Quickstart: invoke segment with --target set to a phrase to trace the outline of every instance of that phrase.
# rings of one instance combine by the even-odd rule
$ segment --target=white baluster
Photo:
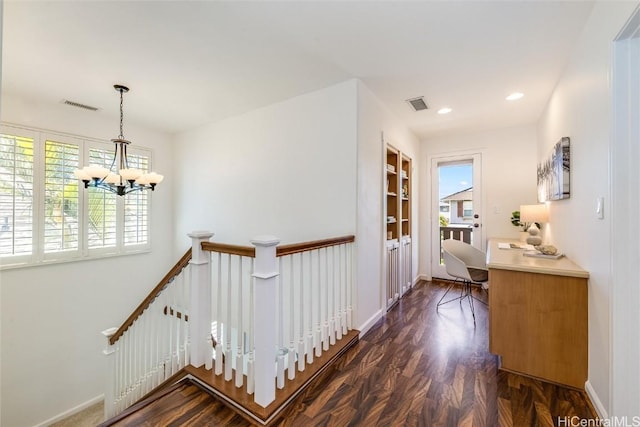
[[[284,338],[284,290],[283,277],[281,274],[278,278],[278,298],[277,302],[278,304],[277,308],[278,316],[278,343],[277,358],[276,383],[278,389],[284,388],[284,367],[285,363]],[[281,256],[279,260],[279,271],[283,271],[283,260]]]
[[[232,350],[231,337],[232,329],[231,325],[232,319],[232,312],[231,308],[232,294],[231,277],[232,279],[231,268],[231,256],[227,254],[227,279],[226,283],[227,301],[227,319],[224,330],[225,338],[225,357],[226,361],[225,366],[225,381],[230,381],[232,378],[232,370],[233,366],[232,357]]]
[[[348,261],[349,269],[349,283],[347,289],[347,325],[349,330],[352,330],[353,326],[353,309],[352,304],[354,280],[353,247],[353,243],[350,243],[348,247],[349,249]]]
[[[342,313],[341,309],[342,305],[342,294],[341,290],[342,288],[341,284],[343,276],[343,267],[341,251],[341,245],[337,245],[337,250],[338,274],[335,284],[336,296],[336,339],[338,340],[342,339]]]
[[[322,323],[322,304],[321,291],[322,287],[321,274],[321,251],[320,249],[315,252],[317,259],[317,264],[318,268],[317,275],[317,298],[316,309],[317,317],[315,325],[316,325],[315,333],[314,337],[315,347],[315,353],[316,357],[320,357],[322,353],[322,331],[321,327]]]
[[[335,315],[336,311],[336,303],[335,305],[336,298],[335,287],[337,270],[336,265],[336,260],[335,245],[331,249],[331,275],[328,284],[330,288],[330,310],[331,316],[329,330],[330,328],[330,337],[329,339],[330,345],[335,345],[336,341],[336,319]]]
[[[222,301],[223,297],[222,290],[222,255],[217,252],[217,302],[216,325],[216,336],[217,344],[215,349],[216,353],[215,360],[215,375],[219,375],[222,374],[223,368],[223,352],[222,329]]]
[[[325,297],[324,301],[325,305],[324,319],[323,332],[323,350],[326,351],[329,349],[330,323],[330,314],[329,291],[329,285],[330,281],[329,277],[329,249],[325,247],[324,251],[325,267],[325,280],[323,283]]]
[[[299,318],[298,341],[298,345],[297,349],[298,353],[298,371],[303,372],[305,369],[305,353],[304,330],[304,263],[303,254],[301,251],[300,256],[299,279],[299,286],[300,291],[299,293],[300,297],[299,304]]]
[[[292,255],[287,257],[290,266],[289,283],[290,292],[289,299],[290,304],[289,311],[289,315],[290,343],[288,351],[288,379],[293,380],[296,374],[295,365],[296,356],[295,345],[295,317],[294,315],[295,311],[294,280],[294,260]]]
[[[142,332],[140,338],[140,369],[139,373],[140,393],[142,397],[148,392],[147,383],[147,377],[148,369],[147,371],[148,355],[148,317],[145,310],[141,315],[139,319],[141,322],[141,326]]]
[[[255,393],[255,374],[254,353],[253,349],[249,354],[247,365],[247,393],[251,395]]]
[[[342,331],[342,335],[346,335],[348,333],[347,322],[347,300],[348,278],[348,261],[347,248],[346,243],[340,246],[342,248],[341,252],[343,253],[342,260],[344,264],[344,276],[342,281],[341,300],[341,307],[342,313],[341,317]]]
[[[312,266],[313,252],[309,252],[309,278],[308,285],[309,283],[308,295],[309,293],[307,308],[308,315],[306,349],[307,363],[313,363],[314,354],[313,345],[313,279]]]
[[[211,370],[213,367],[213,359],[214,358],[210,357],[206,359],[205,360],[205,369],[207,370]],[[207,345],[208,343],[210,349],[211,348],[213,347],[213,342],[211,338],[211,334],[210,334],[207,340]]]
[[[250,284],[249,293],[249,351],[247,365],[247,394],[254,394],[255,390],[255,377],[254,354],[254,350],[255,346],[254,341],[255,334],[254,330],[255,294],[255,279],[253,278],[254,268],[254,258],[251,259],[250,270],[251,278],[249,284]]]
[[[236,365],[235,374],[235,386],[238,388],[242,387],[244,381],[243,344],[244,344],[243,319],[244,315],[243,310],[243,270],[242,272],[243,257],[239,255],[238,260],[238,308],[237,341]]]

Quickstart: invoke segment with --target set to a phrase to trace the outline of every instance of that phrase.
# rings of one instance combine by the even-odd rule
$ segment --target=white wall
[[[357,235],[358,257],[357,261],[358,295],[357,319],[356,325],[367,327],[374,321],[385,307],[381,297],[383,282],[382,270],[383,252],[383,193],[384,185],[383,174],[384,170],[382,132],[386,141],[413,159],[412,184],[412,212],[413,224],[412,231],[413,257],[413,278],[417,277],[419,236],[418,229],[418,202],[422,188],[418,179],[418,161],[419,143],[414,134],[401,124],[381,103],[378,99],[363,83],[359,82],[358,87],[358,158]]]
[[[137,146],[152,148],[154,168],[164,173],[165,180],[152,195],[151,253],[0,271],[1,289],[1,414],[0,424],[9,427],[33,426],[104,394],[105,362],[102,352],[105,341],[100,332],[108,327],[119,326],[176,261],[172,255],[173,240],[171,199],[174,176],[172,168],[170,139],[167,135],[125,123],[127,137]],[[5,94],[2,95],[1,121],[108,140],[117,135],[119,119],[62,105],[44,105]]]
[[[251,238],[263,234],[275,235],[285,244],[355,233],[356,157],[356,81],[348,81],[322,90],[303,95],[184,133],[176,135],[178,175],[176,198],[176,244],[181,252],[189,244],[182,236],[195,229],[209,230],[215,233],[213,240],[228,243],[248,245]]]
[[[574,53],[541,118],[538,128],[538,150],[540,159],[545,158],[553,145],[563,136],[571,137],[571,199],[549,203],[550,223],[547,238],[590,274],[589,287],[589,362],[588,389],[602,416],[612,408],[610,392],[610,348],[611,344],[610,325],[611,276],[610,267],[610,223],[608,214],[602,221],[596,218],[595,210],[597,196],[604,196],[606,213],[610,197],[609,153],[612,111],[611,107],[610,80],[612,42],[639,2],[603,2],[596,4],[579,40]]]
[[[485,237],[505,237],[518,238],[519,229],[510,223],[511,211],[518,210],[521,204],[536,203],[536,130],[534,125],[500,129],[496,130],[439,137],[422,141],[420,157],[421,172],[420,179],[424,196],[420,200],[420,274],[431,278],[431,268],[430,263],[432,234],[430,224],[431,220],[438,221],[438,217],[432,218],[431,157],[476,152],[482,152],[482,225]],[[437,195],[434,203],[438,204]]]

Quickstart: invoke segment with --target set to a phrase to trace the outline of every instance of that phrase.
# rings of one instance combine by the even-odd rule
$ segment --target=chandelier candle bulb
[[[164,176],[156,173],[154,172],[152,172],[148,174],[147,178],[150,184],[158,184],[162,182],[164,178]]]
[[[109,184],[120,184],[121,180],[121,176],[117,174],[110,173],[105,177],[104,181]]]
[[[83,169],[75,169],[73,173],[79,180],[84,181],[89,181],[93,178]]]
[[[143,174],[143,172],[137,169],[121,169],[119,172],[120,176],[122,176],[125,180],[129,181],[133,181],[135,180]]]

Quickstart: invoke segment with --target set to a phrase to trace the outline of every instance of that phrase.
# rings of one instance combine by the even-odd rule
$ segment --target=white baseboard
[[[383,316],[384,312],[382,309],[378,311],[372,316],[362,325],[357,329],[360,331],[359,338],[362,338],[377,321]]]
[[[593,405],[596,411],[598,416],[602,419],[610,419],[607,411],[598,396],[596,392],[588,380],[585,384],[585,390]]]
[[[418,282],[419,280],[430,281],[432,278],[430,276],[423,274],[419,274],[417,278]]]
[[[104,400],[104,395],[99,395],[79,405],[61,413],[34,426],[35,427],[45,427],[69,417],[87,408]]]

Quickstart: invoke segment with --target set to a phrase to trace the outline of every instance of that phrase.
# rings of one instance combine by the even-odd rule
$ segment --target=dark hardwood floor
[[[466,299],[462,305],[456,302],[442,306],[436,312],[436,304],[446,289],[446,284],[422,282],[380,321],[335,365],[324,373],[288,408],[274,425],[283,426],[551,426],[558,425],[559,418],[574,416],[587,419],[596,417],[583,392],[554,385],[498,370],[496,357],[488,352],[487,307],[477,302],[475,328]],[[116,424],[120,426],[246,426],[251,424],[194,385],[174,389],[168,396],[167,405],[153,404]]]

